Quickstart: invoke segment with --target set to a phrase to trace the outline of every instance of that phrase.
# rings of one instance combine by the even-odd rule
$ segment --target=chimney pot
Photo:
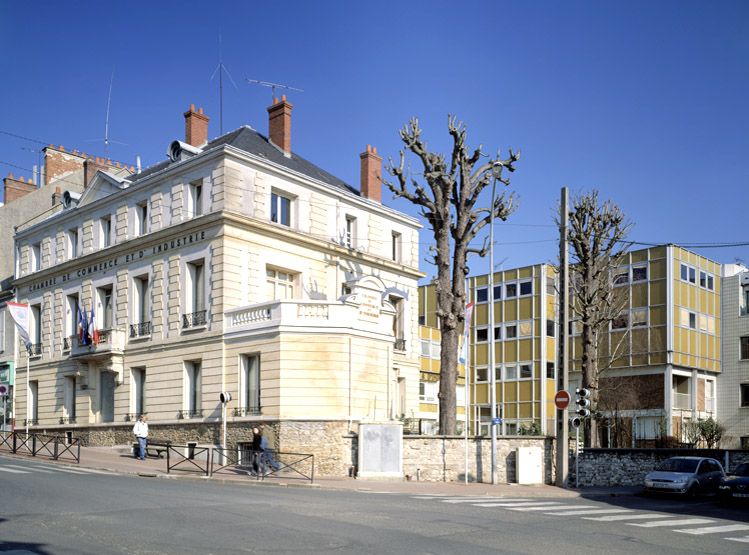
[[[381,182],[382,158],[376,154],[376,147],[371,147],[371,145],[367,145],[367,150],[360,155],[361,163],[361,195],[375,201],[381,204],[381,193],[382,187]]]

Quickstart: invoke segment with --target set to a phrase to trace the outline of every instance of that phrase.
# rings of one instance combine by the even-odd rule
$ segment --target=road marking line
[[[532,507],[509,507],[508,510],[519,511],[545,511],[550,508],[547,506],[534,506]],[[556,509],[560,510],[580,508],[592,508],[595,506],[577,505],[561,505],[553,507],[556,511]]]
[[[549,512],[544,514],[559,516],[578,516],[592,514],[622,513],[628,513],[633,511],[629,509],[592,509],[590,510],[576,510],[553,512]]]
[[[749,543],[749,536],[746,536],[742,538],[724,538],[731,541],[733,541]]]
[[[693,529],[688,529],[674,530],[677,532],[698,535],[716,533],[731,532],[749,530],[749,525],[733,524],[734,525],[729,525],[699,528]]]
[[[662,527],[682,525],[703,524],[710,524],[716,521],[713,520],[697,518],[691,519],[669,520],[662,521],[643,523],[627,523],[627,525],[647,528],[656,527]]]
[[[476,506],[489,507],[519,507],[546,506],[561,505],[561,502],[541,502],[527,501],[529,502],[524,502],[516,503],[518,502],[504,503],[486,503],[476,504]]]
[[[30,473],[29,471],[13,469],[14,468],[9,468],[2,466],[0,466],[0,471],[11,473],[20,474],[25,474]]]
[[[612,521],[633,520],[640,520],[662,518],[672,518],[672,515],[660,514],[649,514],[645,514],[627,515],[617,515],[598,517],[583,517],[583,519],[595,521],[599,521],[608,522]]]
[[[486,501],[507,499],[508,498],[496,497],[487,497],[484,496],[480,497],[471,498],[449,499],[443,499],[442,502],[455,504],[462,503],[473,503],[479,501]]]

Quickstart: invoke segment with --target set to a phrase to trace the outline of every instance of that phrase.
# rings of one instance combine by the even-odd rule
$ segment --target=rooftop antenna
[[[258,80],[252,79],[246,79],[247,82],[251,84],[256,84],[262,86],[268,87],[272,89],[272,98],[275,99],[276,97],[276,88],[284,89],[289,90],[300,92],[305,92],[302,89],[293,87],[289,85]]]
[[[237,86],[228,70],[224,65],[222,59],[222,36],[219,32],[219,62],[211,78],[212,81],[218,71],[219,77],[220,109],[220,135],[223,135],[223,74],[225,71],[236,90]]]
[[[113,140],[109,139],[109,124],[111,101],[112,92],[113,86],[113,82],[115,71],[114,66],[110,78],[110,83],[108,93],[107,105],[105,123],[105,131],[103,139],[105,152],[109,151],[108,150],[109,142],[127,146],[128,144]],[[86,142],[94,142],[102,139],[95,139]]]

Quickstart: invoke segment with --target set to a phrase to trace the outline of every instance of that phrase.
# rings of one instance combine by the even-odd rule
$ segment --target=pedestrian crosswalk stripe
[[[23,474],[30,473],[27,471],[14,469],[3,466],[0,466],[0,471],[11,473],[19,474]]]
[[[733,541],[749,543],[749,536],[746,536],[742,538],[724,538],[731,541]]]
[[[691,519],[665,520],[643,523],[627,523],[627,525],[632,526],[645,527],[643,528],[659,527],[702,524],[710,524],[716,521],[713,520],[697,518]]]
[[[561,516],[578,516],[594,514],[628,513],[633,511],[629,509],[605,509],[600,508],[596,509],[570,510],[564,511],[550,512],[544,513],[548,515]],[[581,509],[582,506],[576,508]]]
[[[457,504],[462,503],[473,503],[481,501],[486,501],[508,499],[501,497],[493,497],[481,496],[483,497],[464,498],[460,498],[444,499],[440,500],[445,503]]]
[[[537,506],[515,507],[508,507],[508,510],[519,511],[545,511],[549,510],[549,505],[544,505],[542,506]],[[579,508],[591,508],[594,506],[584,505],[569,505],[555,504],[554,510],[560,509],[559,510]]]
[[[13,468],[21,470],[25,472],[29,472],[34,471],[45,473],[53,473],[53,471],[51,470],[40,469],[20,466],[16,465],[7,465],[6,468]]]
[[[664,518],[672,518],[672,515],[649,513],[644,514],[628,515],[614,515],[598,517],[583,517],[583,519],[587,520],[608,522],[612,521],[635,520],[642,520]]]
[[[547,502],[529,501],[525,501],[519,500],[522,502],[512,502],[490,503],[477,503],[476,506],[487,507],[520,507],[543,506],[547,506],[560,505],[560,502]]]
[[[733,532],[747,530],[749,530],[749,525],[734,524],[732,525],[716,526],[691,529],[685,529],[675,530],[678,532],[695,535],[699,535],[716,533]]]

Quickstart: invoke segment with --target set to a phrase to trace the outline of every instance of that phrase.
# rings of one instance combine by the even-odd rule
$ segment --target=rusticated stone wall
[[[588,449],[580,453],[578,463],[580,479],[579,487],[643,486],[644,482],[644,476],[655,468],[662,461],[673,456],[695,456],[715,458],[729,471],[734,469],[738,464],[749,461],[749,451],[745,450],[670,449]],[[570,462],[571,483],[575,483],[574,473],[575,467],[574,458]]]
[[[415,436],[405,435],[403,439],[403,469],[406,479],[425,481],[463,481],[465,474],[465,438],[455,436]],[[497,479],[499,483],[511,483],[517,481],[516,470],[516,448],[521,447],[539,447],[543,454],[543,474],[545,483],[551,483],[554,478],[554,438],[519,436],[510,437],[504,436],[497,439]],[[487,483],[491,483],[491,440],[487,438],[468,438],[468,480]]]

